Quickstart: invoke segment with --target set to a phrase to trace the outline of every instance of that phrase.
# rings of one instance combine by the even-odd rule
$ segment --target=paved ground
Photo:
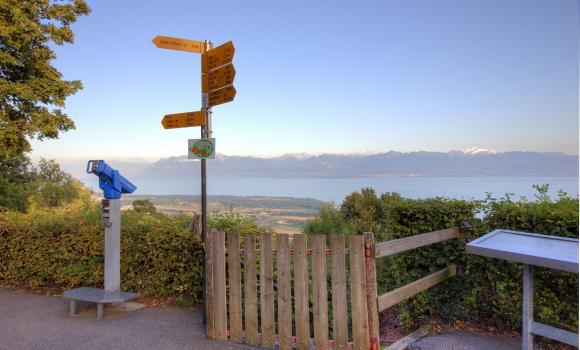
[[[502,336],[490,336],[485,334],[462,331],[463,332],[455,332],[443,333],[426,337],[413,344],[409,349],[418,350],[517,350],[521,349],[521,340]]]
[[[160,349],[167,350],[176,349],[233,350],[254,348],[226,342],[213,342],[204,338],[201,315],[199,311],[174,308],[144,308],[129,312],[116,312],[105,309],[105,316],[100,322],[95,319],[95,304],[79,304],[78,316],[72,317],[68,316],[68,302],[60,297],[36,295],[0,288],[0,350],[39,349],[93,349],[97,350],[108,349]],[[465,332],[453,332],[440,334],[424,338],[412,345],[412,349],[421,350],[513,350],[522,348],[518,339]]]
[[[203,334],[201,313],[195,311],[172,308],[146,308],[126,313],[105,311],[105,317],[100,321],[95,320],[95,306],[79,305],[79,316],[68,317],[68,302],[60,297],[43,296],[19,292],[0,288],[0,349],[16,350],[21,349],[93,349],[97,350],[110,349],[205,349],[209,350],[226,349],[238,350],[252,348],[227,342],[214,342],[207,340]]]

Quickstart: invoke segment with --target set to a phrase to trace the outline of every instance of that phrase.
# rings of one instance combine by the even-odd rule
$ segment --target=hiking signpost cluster
[[[211,119],[213,106],[233,101],[236,94],[236,90],[233,85],[236,72],[232,62],[235,51],[233,43],[229,41],[215,48],[210,41],[199,41],[161,36],[156,36],[152,41],[159,48],[197,53],[201,53],[201,65],[202,103],[201,110],[196,111],[165,115],[161,123],[165,129],[169,129],[201,126],[201,138],[188,140],[188,159],[201,159],[201,194],[202,238],[205,239],[207,231],[207,204],[206,181],[206,159],[215,158],[215,140],[212,136]]]
[[[236,72],[232,62],[235,51],[234,44],[230,41],[215,48],[210,41],[199,41],[161,36],[156,36],[152,41],[159,48],[197,53],[201,53],[201,63],[202,103],[201,110],[196,111],[165,115],[161,123],[165,129],[169,129],[201,126],[201,132],[200,139],[188,139],[188,159],[199,159],[201,163],[201,233],[202,239],[205,243],[207,236],[207,203],[206,160],[215,158],[215,138],[212,138],[212,129],[211,125],[212,107],[221,104],[233,101],[236,93],[233,83]],[[204,274],[204,286],[206,276]],[[204,322],[206,316],[204,312]]]

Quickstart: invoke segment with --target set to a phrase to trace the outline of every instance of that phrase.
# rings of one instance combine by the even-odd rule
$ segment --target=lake
[[[340,204],[347,195],[364,187],[371,187],[379,194],[385,192],[399,192],[402,196],[410,198],[444,197],[464,199],[483,199],[488,191],[497,197],[507,193],[513,193],[516,197],[525,196],[532,200],[536,192],[531,186],[535,184],[550,184],[550,197],[557,198],[557,190],[563,190],[571,196],[577,196],[579,191],[578,177],[388,177],[382,178],[309,179],[251,178],[208,178],[208,195],[263,196],[281,196],[318,199],[325,201],[332,201],[336,204]],[[193,195],[200,194],[200,188],[199,177],[187,181],[183,180],[167,181],[139,180],[134,182],[138,188],[135,194],[176,195]],[[86,179],[85,183],[99,193],[97,178],[93,180]]]

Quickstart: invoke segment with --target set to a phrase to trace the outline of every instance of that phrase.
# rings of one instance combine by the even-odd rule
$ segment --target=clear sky
[[[81,79],[85,89],[68,99],[66,111],[78,128],[62,135],[60,139],[33,143],[33,158],[82,159],[156,158],[186,154],[187,139],[199,137],[199,127],[165,131],[160,123],[164,114],[200,110],[200,54],[157,49],[150,41],[157,35],[214,41],[215,46],[232,39],[236,48],[234,63],[237,73],[234,84],[238,92],[234,102],[214,107],[214,135],[217,139],[217,151],[224,154],[273,156],[288,153],[349,153],[416,150],[445,151],[476,147],[499,150],[561,151],[578,155],[579,135],[578,67],[579,7],[577,0],[369,1],[121,1],[89,0],[93,12],[74,24],[75,44],[55,48],[58,58],[54,63],[67,79]]]

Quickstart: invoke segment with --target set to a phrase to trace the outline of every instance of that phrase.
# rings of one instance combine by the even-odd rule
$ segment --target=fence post
[[[213,296],[214,298],[213,289],[213,262],[214,258],[213,251],[213,244],[212,240],[213,236],[213,230],[205,237],[204,244],[204,248],[205,252],[204,256],[205,260],[205,270],[204,301],[206,325],[206,337],[209,339],[214,339],[214,319]]]
[[[365,255],[365,267],[366,289],[367,306],[368,312],[369,340],[370,350],[378,350],[380,347],[379,322],[378,313],[377,292],[376,273],[376,266],[374,246],[374,236],[372,232],[364,233]]]
[[[214,335],[214,339],[219,340],[227,340],[227,317],[226,294],[226,282],[225,239],[225,233],[221,231],[211,230],[210,235],[212,234],[214,263],[213,266],[213,291],[214,295],[213,300],[213,307]]]
[[[361,235],[349,235],[350,266],[352,311],[352,324],[353,350],[365,350],[369,349],[368,312],[366,294],[365,261],[364,237]]]

